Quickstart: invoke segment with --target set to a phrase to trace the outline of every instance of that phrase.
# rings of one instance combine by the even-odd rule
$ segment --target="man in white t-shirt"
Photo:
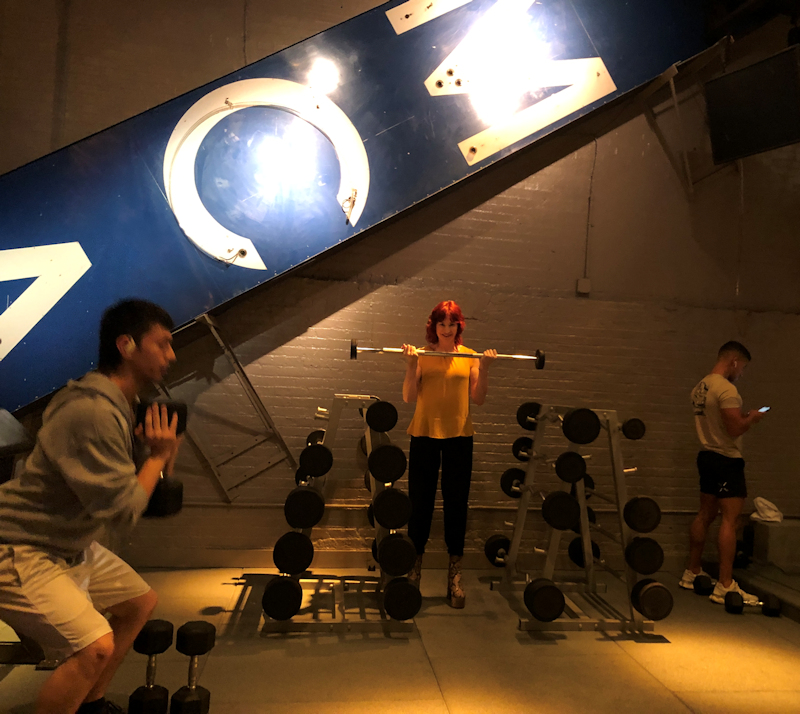
[[[731,591],[740,592],[746,604],[758,604],[758,598],[741,590],[732,577],[733,562],[736,550],[736,524],[747,495],[740,437],[754,424],[763,419],[764,413],[757,410],[743,411],[742,400],[734,383],[740,378],[752,358],[749,352],[740,342],[730,341],[720,348],[715,366],[694,388],[691,395],[697,431],[702,447],[697,457],[697,465],[700,478],[700,509],[690,528],[690,562],[680,581],[681,588],[692,589],[695,577],[702,573],[701,559],[709,526],[720,512],[722,517],[718,538],[719,560],[719,579],[710,598],[713,602],[724,603],[726,594]]]

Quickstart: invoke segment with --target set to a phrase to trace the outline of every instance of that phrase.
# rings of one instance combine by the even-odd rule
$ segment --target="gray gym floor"
[[[622,712],[784,713],[800,711],[800,624],[785,617],[769,619],[756,610],[742,616],[727,615],[723,607],[676,587],[676,580],[661,574],[675,594],[675,607],[669,618],[656,624],[655,634],[644,638],[592,632],[544,633],[518,631],[518,617],[505,595],[489,589],[488,578],[498,571],[466,571],[467,605],[464,611],[452,611],[445,602],[445,570],[423,570],[423,608],[415,619],[416,627],[410,634],[263,634],[260,607],[263,571],[244,569],[151,572],[145,576],[161,596],[155,616],[180,624],[202,618],[217,625],[217,647],[201,660],[199,684],[210,690],[212,714],[284,714],[311,711],[326,714],[343,712],[453,714],[536,712]],[[31,714],[36,691],[47,674],[30,667],[0,668],[0,713]],[[112,683],[108,697],[125,706],[129,694],[144,681],[146,657],[131,652]],[[173,692],[186,682],[188,660],[173,648],[159,657],[157,682]],[[606,599],[621,606],[621,587],[612,579]],[[246,574],[253,587],[245,588],[236,578]]]

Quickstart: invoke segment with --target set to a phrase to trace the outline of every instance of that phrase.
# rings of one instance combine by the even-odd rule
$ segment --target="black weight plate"
[[[524,601],[527,608],[535,619],[545,622],[551,622],[561,616],[565,608],[565,599],[563,594],[560,590],[551,580],[544,578],[538,578],[527,584],[524,593]]]
[[[137,688],[130,696],[128,702],[128,710],[129,714],[159,714],[168,712],[170,702],[169,691],[164,687],[155,684],[148,687],[144,685]]]
[[[536,423],[535,419],[541,411],[541,404],[536,402],[526,402],[519,407],[516,414],[517,423],[525,430],[534,431],[536,428]]]
[[[587,500],[592,497],[595,484],[592,476],[587,473],[584,477],[585,500]],[[577,494],[576,485],[572,484],[570,491],[571,495],[577,498]]]
[[[657,502],[648,497],[637,496],[629,500],[624,507],[623,512],[623,516],[626,523],[632,530],[642,533],[648,533],[653,531],[659,525],[661,518],[661,512]]]
[[[312,528],[318,524],[323,517],[325,506],[325,502],[321,493],[311,486],[299,486],[287,496],[284,507],[285,518],[290,527],[302,529]]]
[[[304,534],[294,531],[282,535],[275,544],[273,551],[273,562],[280,572],[292,575],[298,575],[306,571],[312,562],[314,554],[313,545],[309,537]]]
[[[320,477],[329,472],[332,467],[333,461],[333,457],[329,448],[321,444],[313,444],[304,448],[300,455],[299,462],[299,467],[306,473],[314,477]]]
[[[505,563],[496,560],[500,551],[504,551],[506,557],[510,549],[510,540],[502,534],[496,534],[489,537],[485,544],[484,551],[486,556],[490,563],[496,567],[504,567]]]
[[[518,468],[510,468],[503,473],[500,479],[500,485],[503,492],[508,496],[512,498],[520,498],[522,493],[518,490],[512,490],[515,485],[518,486],[523,484],[525,480],[525,471]]]
[[[406,456],[401,448],[392,444],[386,444],[373,449],[368,459],[369,470],[376,480],[382,483],[393,483],[403,476],[406,470],[407,464]]]
[[[136,637],[133,644],[133,649],[138,653],[148,655],[157,655],[162,653],[171,647],[174,641],[174,627],[172,623],[168,621],[160,619],[152,619],[147,622]]]
[[[299,612],[302,602],[303,593],[301,585],[296,579],[289,577],[274,577],[266,586],[262,598],[262,607],[266,615],[275,620],[284,621],[290,619]]]
[[[726,612],[733,614],[742,614],[744,610],[744,601],[742,595],[734,591],[726,593],[724,604]]]
[[[557,476],[564,482],[572,484],[576,483],[586,476],[586,463],[583,457],[578,453],[574,451],[566,451],[558,456],[555,463],[555,468]]]
[[[375,432],[384,433],[389,431],[394,428],[398,420],[398,413],[394,405],[386,401],[376,401],[367,409],[365,418],[368,426]]]
[[[658,542],[651,538],[647,537],[634,537],[625,549],[625,559],[628,565],[636,572],[643,575],[650,575],[656,572],[663,566],[664,556],[663,550]]]
[[[673,596],[667,587],[651,578],[647,578],[637,582],[631,590],[631,605],[647,619],[657,621],[666,618],[673,609]]]
[[[765,616],[772,617],[779,617],[781,613],[782,602],[778,596],[769,592],[763,599],[762,612]]]
[[[562,431],[564,435],[570,442],[583,445],[593,442],[599,435],[601,428],[601,423],[599,418],[595,412],[587,408],[577,408],[570,411],[564,416],[562,424]]]
[[[697,574],[693,582],[693,589],[696,594],[703,596],[707,596],[711,595],[714,589],[714,584],[709,575]]]
[[[413,542],[405,535],[398,533],[393,533],[383,538],[378,547],[378,561],[383,571],[392,576],[403,576],[411,570],[415,563],[417,555]]]
[[[178,513],[182,510],[183,502],[183,493],[184,489],[182,481],[173,477],[165,476],[158,481],[152,493],[146,509],[142,515],[147,518],[161,518],[171,516]]]
[[[646,430],[644,422],[637,418],[632,418],[625,421],[621,427],[623,435],[628,439],[633,440],[638,440],[644,437]]]
[[[320,443],[324,440],[326,431],[321,429],[319,430],[315,430],[309,433],[306,440],[306,445],[308,446]]]
[[[302,469],[298,468],[295,475],[295,482],[297,486],[308,482],[312,477],[308,474]]]
[[[367,510],[367,517],[371,527],[375,526],[373,507],[374,506],[370,503]]]
[[[571,561],[580,567],[585,567],[582,540],[580,536],[573,539],[568,546],[568,555]],[[597,543],[591,540],[591,547],[594,559],[600,559],[600,549]]]
[[[377,540],[374,537],[371,544],[371,550],[373,558],[377,563],[378,559]]]
[[[547,524],[558,530],[565,530],[579,527],[580,519],[580,507],[578,501],[568,493],[561,491],[555,491],[547,495],[542,504],[542,514]]]
[[[530,437],[523,437],[516,438],[512,445],[512,453],[517,460],[524,462],[530,461],[530,453],[532,449],[533,441]],[[528,452],[528,455],[523,454],[522,452]]]
[[[587,506],[587,518],[590,523],[596,523],[596,513],[591,507]],[[571,530],[576,533],[580,533],[580,521]]]
[[[405,577],[398,577],[390,581],[384,589],[383,598],[383,606],[386,613],[391,619],[402,621],[411,619],[419,612],[422,602],[420,590]]]
[[[373,502],[373,512],[375,520],[383,527],[392,530],[400,529],[408,523],[411,513],[411,501],[406,493],[395,488],[389,488],[378,493]]]

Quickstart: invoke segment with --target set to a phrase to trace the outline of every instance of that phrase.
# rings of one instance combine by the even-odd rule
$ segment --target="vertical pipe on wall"
[[[247,22],[248,16],[248,0],[244,0],[243,7],[243,66],[247,66],[248,62],[247,57]]]
[[[591,222],[591,208],[593,189],[594,176],[598,152],[598,141],[596,137],[594,139],[594,154],[590,178],[588,195],[587,216],[585,243],[584,268],[583,278],[588,278],[588,261],[589,237]]]
[[[69,71],[68,63],[69,57],[69,20],[71,5],[71,0],[60,0],[57,7],[58,17],[58,29],[57,44],[55,56],[55,82],[53,100],[53,114],[50,147],[50,151],[55,151],[65,144],[64,131],[66,112]]]

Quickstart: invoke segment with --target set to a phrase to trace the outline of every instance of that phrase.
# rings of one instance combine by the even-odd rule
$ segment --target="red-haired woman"
[[[408,364],[402,389],[404,402],[416,402],[415,412],[407,433],[411,435],[408,476],[412,513],[408,526],[409,536],[415,545],[418,556],[409,579],[419,585],[422,557],[429,537],[441,462],[445,539],[450,557],[447,592],[448,603],[455,608],[464,608],[465,595],[461,580],[461,561],[463,556],[471,475],[474,432],[470,416],[470,397],[478,406],[483,404],[487,395],[489,365],[497,356],[496,350],[487,350],[480,358],[434,357],[417,357],[423,351],[477,354],[461,344],[465,322],[460,308],[454,301],[443,301],[434,308],[427,322],[426,333],[427,346],[419,350],[409,343],[402,346]]]

